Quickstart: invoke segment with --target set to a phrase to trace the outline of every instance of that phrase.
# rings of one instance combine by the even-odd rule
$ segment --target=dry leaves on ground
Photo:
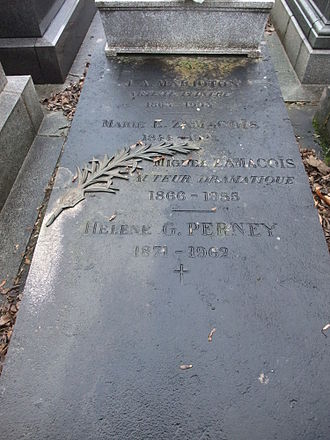
[[[42,103],[46,106],[48,110],[53,111],[57,111],[62,110],[64,114],[68,119],[68,120],[72,120],[74,116],[79,99],[83,86],[86,76],[89,65],[89,63],[86,63],[86,66],[82,76],[81,76],[77,82],[72,82],[62,91],[58,93],[52,93],[50,97],[43,100]]]
[[[265,33],[269,35],[270,34],[272,34],[275,30],[275,29],[269,18],[268,18],[265,29]]]
[[[8,348],[9,342],[11,337],[19,306],[19,303],[21,299],[21,295],[15,296],[17,295],[11,296],[7,295],[6,303],[0,306],[0,375],[1,373],[3,364]]]
[[[305,149],[301,149],[301,154],[304,165],[309,178],[309,181],[313,194],[315,206],[317,207],[321,224],[323,228],[328,247],[330,252],[330,168],[321,160],[316,155],[315,150]]]

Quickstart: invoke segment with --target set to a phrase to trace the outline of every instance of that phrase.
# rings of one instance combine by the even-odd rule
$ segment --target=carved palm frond
[[[94,158],[86,165],[81,170],[77,167],[78,185],[86,192],[105,192],[114,193],[120,189],[112,187],[114,179],[123,179],[128,180],[130,175],[140,168],[139,163],[144,160],[151,161],[160,156],[172,156],[176,154],[187,154],[194,150],[198,150],[198,147],[185,144],[176,145],[172,143],[163,142],[157,146],[140,144],[139,143],[131,147],[125,148],[119,151],[110,158],[106,155],[101,159]]]
[[[198,147],[185,144],[176,145],[172,143],[164,142],[156,146],[139,143],[131,147],[125,148],[119,151],[110,158],[106,154],[101,160],[94,157],[90,162],[81,169],[77,166],[77,185],[69,189],[59,200],[56,208],[47,221],[46,226],[50,226],[61,213],[65,209],[72,208],[85,199],[85,194],[89,192],[97,192],[116,193],[120,189],[113,186],[114,179],[123,179],[128,180],[130,175],[142,168],[139,165],[143,160],[152,161],[160,157],[173,156],[176,154],[187,154],[192,151],[200,149]]]

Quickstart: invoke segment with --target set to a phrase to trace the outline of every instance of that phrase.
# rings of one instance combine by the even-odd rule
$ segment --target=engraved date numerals
[[[171,200],[169,201],[177,200],[181,201],[186,200],[186,195],[184,191],[174,192],[176,191],[167,191],[169,192],[163,191],[149,191],[149,200]]]
[[[168,254],[168,249],[166,245],[164,246],[159,245],[153,246],[145,245],[147,246],[136,246],[134,250],[134,256],[137,257],[141,256],[144,257],[148,257],[153,256],[151,257],[167,256]]]
[[[237,192],[233,192],[229,193],[225,192],[217,192],[214,191],[210,192],[203,192],[204,200],[207,201],[238,201],[240,200],[239,193]]]
[[[180,255],[195,259],[212,258],[212,259],[219,258],[227,257],[229,252],[227,247],[217,247],[189,246],[185,249],[177,249],[169,253],[172,255]],[[134,257],[167,257],[169,254],[167,245],[143,245],[141,246],[135,246],[134,251]]]
[[[228,248],[226,247],[218,247],[220,248],[214,247],[207,248],[200,246],[195,247],[193,246],[189,246],[188,249],[188,257],[193,258],[206,258],[204,257],[218,258],[227,257],[228,255]]]
[[[184,201],[188,199],[199,199],[206,202],[210,201],[215,202],[232,202],[239,201],[240,197],[238,192],[217,192],[213,191],[209,192],[203,192],[202,194],[194,193],[187,193],[183,191],[166,191],[161,190],[157,191],[149,191],[149,200],[156,201],[161,201],[165,200],[172,201]]]

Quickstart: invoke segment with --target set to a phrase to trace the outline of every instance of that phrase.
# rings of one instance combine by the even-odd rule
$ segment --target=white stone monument
[[[96,4],[101,14],[107,42],[106,51],[107,55],[115,55],[121,53],[189,54],[243,54],[251,56],[259,56],[259,48],[268,14],[274,4],[274,0],[206,0],[201,3],[197,2],[181,0],[96,0]]]

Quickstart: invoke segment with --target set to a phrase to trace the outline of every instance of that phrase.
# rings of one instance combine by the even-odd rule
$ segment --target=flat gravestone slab
[[[94,57],[61,164],[46,217],[38,243],[1,382],[2,402],[0,408],[1,434],[5,439],[159,439],[266,440],[328,439],[330,430],[329,339],[320,332],[329,319],[329,260],[325,242],[296,143],[270,61],[239,58],[191,58],[159,57],[107,59],[100,53]],[[91,192],[73,208],[66,209],[54,220],[60,197],[77,184],[75,167],[134,144],[139,140],[157,146],[162,141],[187,144],[200,149],[168,158],[160,151],[154,162],[126,160],[128,180],[112,180],[117,193]],[[100,163],[89,164],[97,181]]]

